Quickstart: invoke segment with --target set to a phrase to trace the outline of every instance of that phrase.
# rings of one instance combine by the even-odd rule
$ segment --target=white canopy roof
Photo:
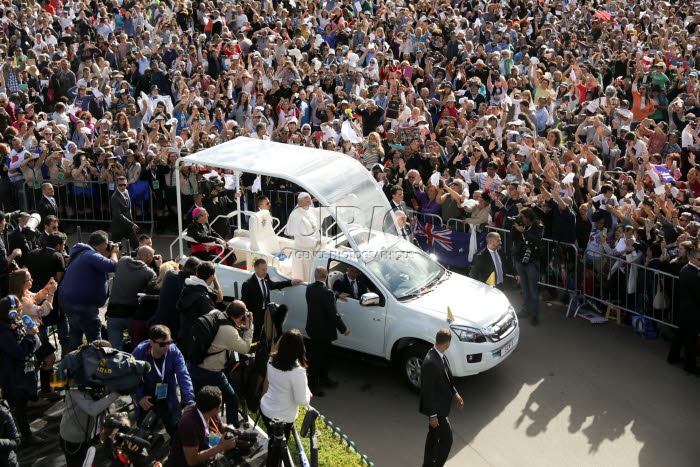
[[[376,235],[357,235],[357,229],[370,231],[375,234],[385,232],[396,234],[394,216],[387,199],[383,192],[368,170],[356,160],[340,153],[243,137],[239,137],[233,140],[179,159],[180,163],[191,163],[285,179],[299,186],[313,196],[323,207],[327,207],[340,228],[344,231],[351,245],[356,248],[358,244],[368,242]],[[350,230],[354,231],[350,239]]]

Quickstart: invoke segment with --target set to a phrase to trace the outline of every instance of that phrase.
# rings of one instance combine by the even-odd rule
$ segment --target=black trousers
[[[453,439],[450,423],[448,417],[438,417],[438,426],[435,428],[430,427],[426,439],[424,455],[423,467],[441,467],[446,463],[452,445]]]
[[[61,439],[61,445],[66,461],[67,467],[82,467],[89,448],[91,444],[87,442],[79,443],[74,443]]]
[[[327,340],[320,340],[312,339],[310,342],[310,358],[308,371],[310,382],[310,386],[317,387],[323,380],[328,379],[329,375],[330,363],[329,354],[331,350],[331,341]]]
[[[697,326],[681,323],[675,334],[669,350],[669,359],[677,360],[680,359],[680,354],[682,347],[684,350],[684,369],[693,369],[697,367],[696,358],[697,351],[696,347],[698,334],[700,331]]]
[[[253,314],[253,323],[254,329],[253,338],[253,342],[259,341],[264,327],[264,322],[265,310],[252,310]],[[269,336],[266,336],[268,341],[269,344]]]

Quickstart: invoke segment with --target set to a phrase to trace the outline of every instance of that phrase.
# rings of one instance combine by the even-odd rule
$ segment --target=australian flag
[[[443,265],[456,267],[465,268],[471,265],[468,259],[471,233],[468,233],[455,231],[438,225],[417,221],[414,230],[414,235],[421,249],[427,253],[433,254],[437,257],[437,261]],[[486,233],[477,234],[477,252],[482,250],[486,245]]]

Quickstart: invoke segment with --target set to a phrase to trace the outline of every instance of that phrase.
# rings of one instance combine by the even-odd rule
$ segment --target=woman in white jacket
[[[284,333],[278,342],[278,350],[272,354],[267,366],[268,389],[261,399],[260,406],[263,420],[269,434],[271,420],[277,418],[284,423],[286,440],[290,439],[291,428],[298,415],[299,406],[309,406],[311,395],[306,374],[307,361],[303,338],[299,330],[293,329]]]

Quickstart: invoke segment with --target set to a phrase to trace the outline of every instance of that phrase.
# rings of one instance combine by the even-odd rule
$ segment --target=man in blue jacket
[[[138,425],[142,422],[149,411],[153,410],[162,421],[169,436],[174,437],[181,414],[181,407],[193,403],[195,399],[192,382],[186,366],[184,358],[180,351],[172,342],[170,330],[165,325],[154,325],[149,330],[149,339],[139,344],[133,351],[133,356],[138,360],[142,360],[151,363],[151,369],[143,378],[142,382],[137,388],[133,397]],[[177,385],[179,385],[182,403],[178,400],[177,393]]]
[[[87,244],[78,243],[72,249],[67,269],[59,289],[59,299],[68,319],[69,325],[69,350],[73,351],[82,344],[84,334],[89,342],[102,339],[101,332],[101,321],[98,309],[104,305],[108,297],[108,274],[115,271],[119,253],[119,245],[110,246],[106,232],[99,230],[91,234]]]

